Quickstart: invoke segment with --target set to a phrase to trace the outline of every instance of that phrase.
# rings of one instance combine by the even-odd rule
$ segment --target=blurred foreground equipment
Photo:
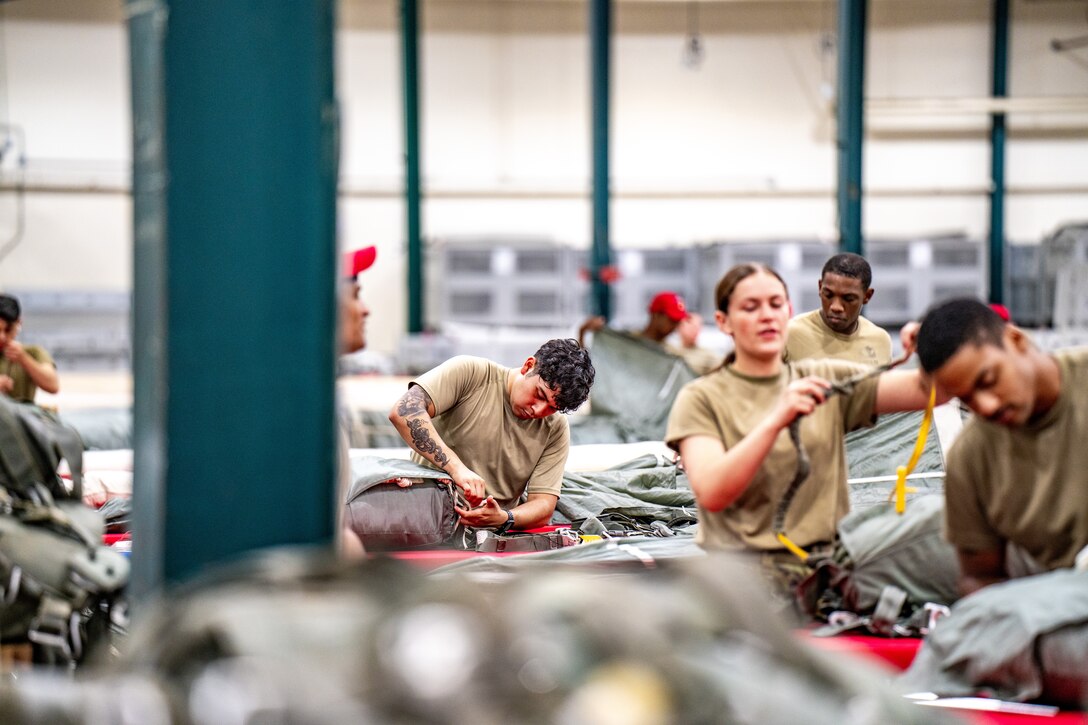
[[[733,561],[712,556],[635,574],[614,569],[563,567],[485,581],[457,575],[427,577],[392,560],[373,560],[353,567],[298,551],[271,551],[170,594],[135,627],[122,658],[67,682],[24,676],[0,690],[0,721],[27,723],[141,723],[229,725],[245,723],[595,723],[633,725],[665,723],[932,723],[933,714],[896,697],[871,667],[838,662],[800,644],[785,624],[767,612],[756,575]]]
[[[81,661],[90,647],[108,641],[111,630],[124,619],[123,592],[129,576],[129,560],[101,543],[106,524],[99,513],[82,503],[82,446],[77,434],[49,412],[31,404],[17,404],[0,395],[0,643],[6,646],[30,645],[36,663],[72,666]],[[62,459],[72,473],[70,486],[56,472]]]

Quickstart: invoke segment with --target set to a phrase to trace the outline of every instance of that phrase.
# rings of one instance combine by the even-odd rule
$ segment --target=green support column
[[[863,254],[862,213],[863,189],[862,177],[864,116],[864,73],[865,67],[867,0],[839,0],[838,35],[837,149],[838,153],[837,176],[837,202],[839,226],[839,246],[841,251]]]
[[[1004,219],[1006,118],[1004,113],[994,113],[991,117],[990,141],[991,151],[990,226],[989,239],[989,301],[1003,304],[1006,284]],[[996,98],[1007,97],[1007,90],[1009,28],[1009,9],[1008,0],[993,0],[992,96]]]
[[[134,602],[144,601],[163,581],[163,545],[166,438],[167,371],[166,366],[166,181],[164,139],[164,82],[162,62],[167,10],[165,0],[127,0],[133,125],[133,176],[132,187],[134,214],[133,333],[134,420],[133,440],[136,486],[133,519],[140,547],[134,553],[130,596]]]
[[[418,114],[419,104],[418,0],[401,0],[404,112],[405,134],[405,200],[406,208],[408,309],[407,328],[408,333],[421,333],[424,329],[424,260],[422,250],[421,223],[420,147]]]
[[[161,55],[148,51],[150,64],[162,61],[160,81],[134,83],[135,175],[135,519],[146,527],[135,531],[134,557],[142,591],[187,578],[212,564],[250,550],[278,544],[331,544],[334,525],[335,456],[334,413],[335,319],[335,201],[337,170],[337,113],[333,93],[333,0],[262,4],[230,0],[174,0],[163,3],[130,2],[134,46],[161,41]],[[134,81],[143,74],[145,46],[133,48]],[[158,26],[159,41],[147,39],[141,29],[145,21]],[[145,6],[166,9],[145,19]],[[163,163],[143,163],[159,154]],[[160,105],[161,124],[151,108]]]
[[[609,131],[610,97],[611,0],[590,0],[590,22],[592,69],[592,229],[591,272],[594,313],[610,319],[612,311],[611,288],[602,277],[602,270],[612,265],[609,216],[610,192],[610,135]]]

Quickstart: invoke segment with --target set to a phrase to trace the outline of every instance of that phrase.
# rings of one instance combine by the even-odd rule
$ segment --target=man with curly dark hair
[[[507,368],[480,357],[456,356],[410,382],[408,390],[393,407],[388,417],[413,451],[413,461],[443,469],[463,492],[470,507],[456,509],[466,527],[496,528],[501,534],[511,529],[528,529],[548,524],[557,503],[570,442],[567,419],[553,414],[574,412],[588,397],[595,373],[589,354],[572,339],[553,339],[543,345],[518,368]]]

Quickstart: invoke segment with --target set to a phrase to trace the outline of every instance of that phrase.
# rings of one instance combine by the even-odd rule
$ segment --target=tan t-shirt
[[[649,338],[640,331],[635,331],[627,334],[657,346],[673,356],[681,358],[696,375],[703,375],[719,367],[722,363],[722,356],[700,347],[686,347],[676,346]]]
[[[516,507],[523,492],[559,495],[570,442],[569,428],[565,416],[558,414],[531,420],[519,419],[512,410],[507,391],[507,379],[512,370],[485,359],[458,355],[412,381],[424,389],[434,403],[436,415],[433,421],[438,434],[468,467],[484,479],[487,491],[504,508]],[[412,460],[425,465],[432,465],[413,450]]]
[[[1026,549],[1041,566],[1048,569],[1073,566],[1075,554],[1088,544],[1088,347],[1055,353],[1061,372],[1061,386],[1058,400],[1042,419],[1022,428],[1009,428],[972,415],[947,455],[945,488],[946,504],[945,536],[955,547],[971,551],[989,551],[1003,548],[1006,541],[1011,541]]]
[[[13,380],[14,386],[10,396],[14,400],[22,402],[33,402],[38,388],[23,367],[17,363],[0,355],[0,375],[9,375]],[[53,366],[55,369],[55,363],[50,354],[42,347],[35,345],[24,345],[24,351],[36,362]]]
[[[858,317],[858,326],[853,334],[846,335],[835,332],[825,324],[818,309],[798,316],[789,322],[786,349],[786,359],[796,361],[811,358],[831,358],[869,365],[883,365],[891,360],[891,339],[886,331],[863,317]]]
[[[714,370],[722,365],[724,356],[700,347],[681,347],[665,346],[669,352],[683,359],[688,366],[698,375],[704,375]]]
[[[875,423],[876,377],[859,383],[851,396],[834,395],[801,422],[801,438],[811,462],[811,473],[798,490],[786,517],[785,531],[792,541],[802,547],[834,539],[837,523],[849,511],[844,436],[847,431]],[[678,451],[680,440],[693,435],[707,435],[721,440],[727,450],[736,445],[769,414],[790,382],[809,375],[818,375],[832,381],[846,379],[868,368],[835,360],[810,360],[785,364],[780,374],[766,379],[744,376],[729,366],[687,384],[679,394],[669,417],[665,442]],[[707,549],[745,548],[764,551],[783,549],[772,532],[774,511],[795,475],[797,456],[787,429],[783,428],[748,488],[730,506],[719,512],[711,512],[700,506],[697,542]]]

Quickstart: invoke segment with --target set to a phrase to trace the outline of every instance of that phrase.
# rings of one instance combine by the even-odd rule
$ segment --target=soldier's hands
[[[827,380],[816,376],[809,376],[792,382],[783,393],[772,414],[776,422],[780,428],[787,426],[797,417],[809,414],[820,404],[824,402],[831,385]]]
[[[487,496],[482,505],[478,507],[469,509],[463,509],[455,506],[455,510],[458,514],[463,525],[476,528],[491,527],[499,526],[507,520],[507,513],[495,500],[492,496]]]
[[[904,353],[913,353],[916,349],[918,332],[920,328],[920,323],[916,321],[910,321],[900,329],[900,339]]]
[[[451,477],[455,485],[462,489],[466,500],[473,507],[477,506],[484,501],[486,494],[486,485],[484,480],[472,470],[463,466],[455,472],[450,472]]]
[[[9,341],[4,348],[4,356],[8,359],[21,364],[23,359],[26,355],[25,350],[22,344],[15,341]]]

